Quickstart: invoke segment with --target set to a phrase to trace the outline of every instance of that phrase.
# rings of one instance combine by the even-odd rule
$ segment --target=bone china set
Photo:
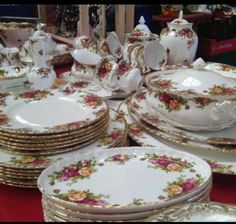
[[[211,221],[218,217],[224,220],[235,221],[235,207],[216,203],[209,203],[209,196],[212,186],[212,171],[224,174],[236,174],[235,154],[236,90],[235,67],[218,63],[206,63],[201,59],[194,60],[198,42],[197,36],[192,29],[192,24],[185,20],[181,11],[178,18],[169,23],[159,36],[152,33],[146,25],[143,16],[131,33],[125,35],[125,42],[123,46],[116,33],[111,32],[106,39],[92,40],[85,36],[75,37],[73,49],[57,45],[48,34],[44,32],[42,24],[37,25],[37,31],[31,33],[32,27],[25,24],[18,25],[14,23],[0,25],[1,35],[7,47],[1,47],[0,53],[2,57],[0,75],[0,183],[16,187],[29,188],[38,188],[42,195],[42,205],[45,222],[85,222],[103,221],[108,222],[141,221],[145,222],[166,221]],[[64,54],[70,53],[73,64],[70,71],[61,75],[66,84],[58,88],[51,88],[56,79],[52,61],[53,48]],[[109,107],[105,98],[126,98],[119,106],[117,111]],[[7,32],[17,32],[22,41],[17,45],[11,44],[17,41]],[[141,147],[126,147],[128,143],[127,135]],[[213,163],[213,159],[218,159],[221,164]],[[17,29],[10,31],[9,26]],[[180,45],[182,50],[176,53]],[[23,85],[25,91],[19,91]]]

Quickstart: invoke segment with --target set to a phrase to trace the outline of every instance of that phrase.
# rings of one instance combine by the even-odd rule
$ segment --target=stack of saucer
[[[60,161],[44,170],[38,178],[38,187],[42,194],[42,202],[45,220],[46,221],[127,221],[142,220],[165,209],[170,206],[184,203],[208,201],[212,183],[212,175],[210,166],[203,160],[187,153],[180,152],[164,147],[130,147],[128,148],[123,147],[106,150],[101,150],[89,153],[85,153]]]

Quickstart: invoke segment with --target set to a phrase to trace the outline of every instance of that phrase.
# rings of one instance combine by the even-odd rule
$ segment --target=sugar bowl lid
[[[236,99],[236,79],[225,77],[213,71],[207,70],[203,68],[194,68],[196,69],[189,68],[181,69],[169,70],[151,73],[145,77],[145,82],[148,88],[154,91],[159,91],[180,96],[184,98],[189,98],[202,97],[219,100]]]
[[[179,16],[178,18],[173,20],[169,23],[167,24],[180,25],[189,25],[193,23],[189,23],[187,20],[183,19],[183,11],[181,10],[180,9]]]
[[[143,16],[141,16],[139,20],[139,23],[134,29],[131,33],[131,36],[134,37],[150,37],[151,33],[150,29],[148,27],[145,23],[145,20]]]

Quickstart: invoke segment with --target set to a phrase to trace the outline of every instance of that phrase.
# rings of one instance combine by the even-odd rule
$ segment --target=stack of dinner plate
[[[19,94],[5,94],[1,96],[0,111],[0,183],[21,187],[36,187],[36,180],[40,173],[48,166],[58,160],[76,155],[80,151],[92,151],[97,148],[107,148],[125,146],[127,143],[127,125],[125,119],[119,116],[119,114],[113,110],[108,108],[107,104],[100,98],[90,93],[82,92],[67,93],[58,90],[42,91],[37,90],[32,92],[27,92]]]
[[[212,174],[210,166],[203,160],[190,154],[181,152],[165,147],[121,147],[81,154],[70,158],[59,161],[45,169],[38,178],[38,187],[42,194],[42,203],[45,221],[72,221],[76,222],[81,221],[132,221],[143,220],[152,215],[157,214],[170,206],[193,202],[205,202],[209,200],[209,194],[212,184]]]

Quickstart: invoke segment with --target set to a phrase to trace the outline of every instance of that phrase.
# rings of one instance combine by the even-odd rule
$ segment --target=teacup
[[[74,48],[76,49],[80,49],[87,48],[89,41],[90,43],[90,38],[84,35],[83,35],[79,37],[76,37],[74,40]]]
[[[132,68],[131,65],[123,60],[121,60],[118,65],[118,68],[115,75],[117,89],[122,90],[126,93],[128,94],[141,88],[143,84],[143,79],[141,75],[140,70],[137,68]]]
[[[115,32],[111,32],[106,39],[111,53],[116,59],[121,59],[123,55],[123,47],[120,42],[118,38],[116,33]]]
[[[1,65],[2,67],[15,66],[20,66],[23,64],[20,62],[19,49],[15,47],[11,48],[9,48],[5,47],[0,50],[0,54],[1,54],[3,60],[2,61]]]
[[[74,60],[74,63],[71,70],[72,75],[74,75],[78,77],[78,79],[87,80],[92,80],[94,72],[95,72],[96,65],[98,64],[101,57],[97,54],[88,50],[89,49],[81,49],[77,50],[72,51],[71,54]]]
[[[118,68],[118,64],[116,62],[114,57],[109,55],[110,56],[103,57],[99,62],[96,67],[95,72],[93,78],[93,83],[101,86],[105,88],[105,89],[112,90],[112,91],[117,89],[115,81],[116,81],[114,77],[115,73]]]

